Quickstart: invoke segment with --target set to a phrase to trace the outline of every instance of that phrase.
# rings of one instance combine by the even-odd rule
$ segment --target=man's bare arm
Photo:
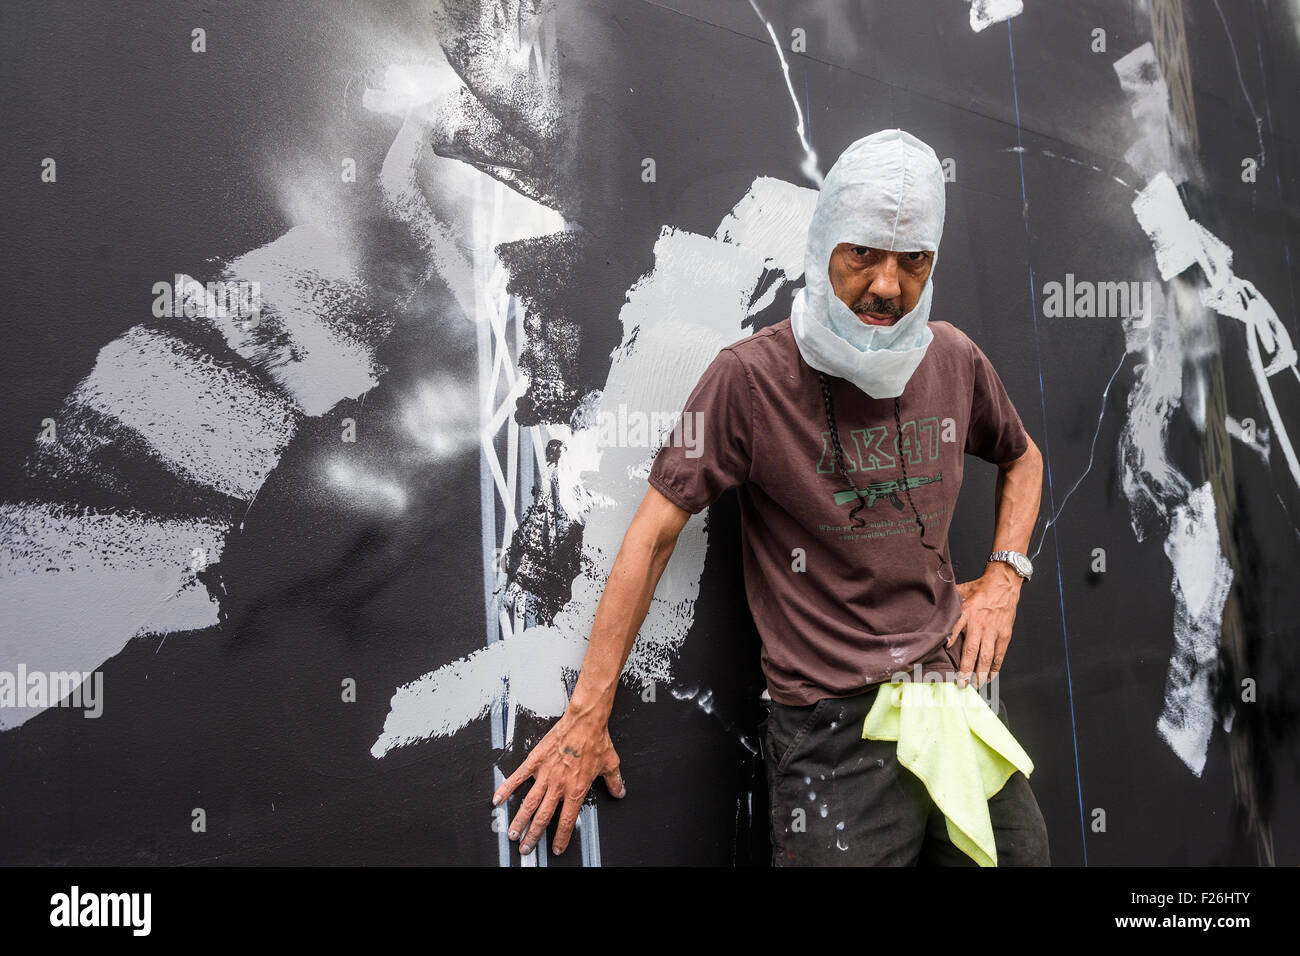
[[[949,646],[956,642],[958,633],[965,631],[958,681],[960,687],[974,673],[976,686],[982,686],[1000,671],[1011,636],[1023,580],[1007,562],[987,561],[982,577],[957,587],[963,599],[963,610],[948,642]],[[1040,507],[1043,460],[1037,445],[1030,439],[1026,452],[1016,459],[1000,464],[995,493],[995,532],[992,550],[1015,550],[1026,554]]]
[[[598,604],[586,653],[568,708],[580,715],[589,715],[603,723],[608,720],[622,671],[646,615],[658,583],[675,547],[678,535],[691,515],[650,486],[625,535]]]
[[[995,530],[992,551],[1014,550],[1027,555],[1033,528],[1036,523],[1041,503],[1043,464],[1041,452],[1030,438],[1025,454],[1016,459],[1000,464],[995,489]],[[1002,561],[988,561],[984,572],[1000,574],[1011,584],[1019,585],[1023,580],[1010,565]]]
[[[493,805],[501,804],[528,777],[535,780],[508,829],[509,839],[520,839],[520,853],[529,853],[544,833],[559,803],[564,802],[552,851],[558,854],[565,849],[587,793],[597,775],[602,775],[611,794],[619,798],[626,794],[617,757],[608,733],[608,722],[620,677],[680,532],[691,515],[650,486],[626,532],[599,601],[587,647],[574,691],[563,715],[493,795]]]

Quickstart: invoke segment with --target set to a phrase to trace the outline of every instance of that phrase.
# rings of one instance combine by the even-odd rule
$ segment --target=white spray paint
[[[560,214],[508,188],[494,193],[491,205],[497,207],[490,221],[484,221],[485,189],[495,189],[496,182],[482,171],[458,159],[440,156],[426,148],[434,132],[462,122],[464,85],[440,53],[428,64],[388,66],[381,85],[365,90],[362,104],[371,111],[401,117],[402,124],[386,155],[378,179],[387,213],[410,226],[426,256],[424,279],[436,274],[446,283],[466,316],[489,322],[487,305],[481,299],[503,284],[505,275],[489,282],[490,275],[501,267],[484,242],[496,244],[563,231],[566,223]],[[490,253],[471,262],[464,250],[483,249]]]
[[[325,468],[330,485],[340,491],[350,504],[398,515],[406,509],[408,501],[407,493],[398,482],[370,473],[365,469],[335,456]]]
[[[437,370],[416,384],[413,390],[400,401],[402,431],[413,445],[423,450],[430,461],[452,460],[480,442],[478,408],[475,402],[476,383],[446,370]]]

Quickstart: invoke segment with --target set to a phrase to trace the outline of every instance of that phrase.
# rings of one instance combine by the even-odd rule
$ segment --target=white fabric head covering
[[[873,398],[898,397],[923,357],[933,336],[928,323],[937,253],[945,216],[945,181],[940,161],[931,146],[898,128],[882,130],[855,141],[844,150],[824,179],[809,228],[805,257],[805,286],[793,298],[791,328],[802,356],[812,368],[849,380]],[[835,295],[828,274],[831,252],[841,242],[895,251],[932,251],[931,271],[915,307],[890,326],[867,325]]]

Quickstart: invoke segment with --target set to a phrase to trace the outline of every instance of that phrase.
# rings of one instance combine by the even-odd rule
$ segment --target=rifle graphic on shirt
[[[909,477],[904,480],[894,479],[868,483],[864,489],[859,489],[856,496],[853,491],[847,490],[835,493],[833,500],[837,506],[853,500],[857,497],[866,495],[868,507],[874,506],[876,499],[888,498],[896,510],[902,511],[904,507],[898,492],[943,479],[941,471],[932,476],[921,476]]]

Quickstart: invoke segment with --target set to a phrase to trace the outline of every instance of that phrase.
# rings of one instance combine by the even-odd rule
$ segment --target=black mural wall
[[[1046,460],[1042,509],[1001,689],[1011,726],[1030,756],[1055,864],[1296,865],[1298,614],[1300,378],[1295,280],[1300,9],[1278,0],[975,0],[417,2],[7,3],[0,7],[4,125],[0,274],[7,336],[0,363],[0,863],[521,863],[489,796],[560,712],[608,567],[645,487],[646,441],[597,454],[596,422],[617,405],[673,413],[716,349],[788,316],[818,178],[853,139],[899,125],[933,145],[948,173],[947,215],[931,315],[962,327],[992,360]],[[528,865],[767,864],[766,798],[757,747],[759,644],[744,598],[734,491],[692,522],[627,669],[610,724],[629,792],[621,802],[595,784],[574,851]],[[972,462],[949,536],[959,581],[980,574],[992,537],[995,468]],[[1079,289],[1133,282],[1143,305],[1087,315]],[[49,685],[89,673],[75,702]]]

